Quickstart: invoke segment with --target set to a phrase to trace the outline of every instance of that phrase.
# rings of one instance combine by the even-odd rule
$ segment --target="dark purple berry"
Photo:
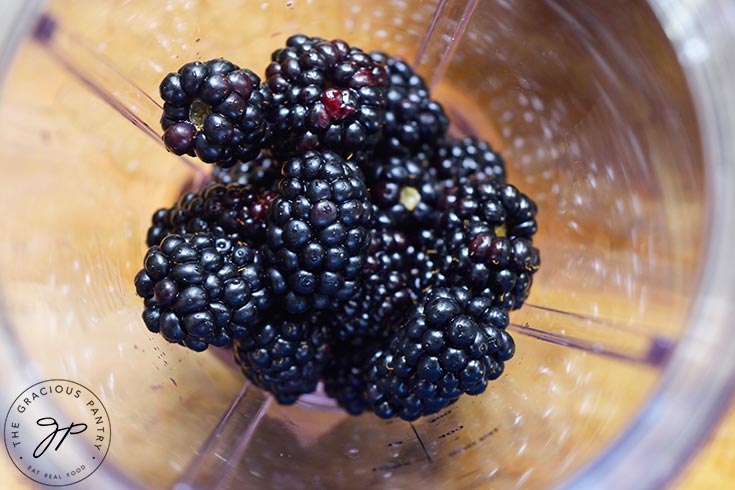
[[[270,296],[265,287],[262,260],[259,253],[243,243],[233,245],[229,240],[206,234],[182,235],[172,234],[163,239],[161,243],[150,248],[144,261],[144,267],[135,277],[136,292],[144,299],[145,307],[143,314],[144,323],[151,332],[159,333],[170,342],[179,343],[192,350],[199,351],[206,349],[208,345],[224,347],[256,326],[270,306]]]
[[[444,271],[449,284],[468,286],[474,293],[492,298],[496,305],[511,309],[520,308],[530,292],[532,277],[540,266],[539,252],[532,244],[531,240],[536,231],[536,206],[530,198],[511,185],[492,180],[471,179],[460,179],[440,203],[441,212],[435,225],[435,234],[440,234],[437,253],[451,258]]]
[[[206,163],[214,163],[223,168],[229,168],[240,162],[246,162],[255,159],[267,142],[269,130],[265,115],[270,103],[270,92],[261,89],[259,77],[249,70],[241,69],[227,60],[214,59],[203,63],[198,61],[185,64],[178,72],[167,75],[161,83],[159,92],[165,103],[161,123],[165,131],[163,139],[167,149],[176,154],[196,156]]]
[[[349,299],[357,289],[365,260],[372,220],[372,210],[363,178],[359,170],[333,152],[307,152],[304,156],[291,159],[283,165],[283,178],[279,184],[279,195],[270,206],[266,217],[267,235],[265,251],[272,269],[270,273],[274,291],[284,296],[284,307],[290,313],[302,313],[308,309],[326,309]]]
[[[451,187],[455,181],[471,177],[478,181],[493,180],[503,183],[506,181],[506,172],[505,163],[501,155],[492,148],[489,143],[473,137],[468,137],[463,139],[446,138],[438,142],[438,147],[432,159],[432,164],[436,171],[439,179],[444,181],[446,185]]]
[[[386,95],[386,109],[383,136],[376,150],[379,155],[386,156],[396,155],[400,156],[415,155],[422,152],[429,156],[433,155],[438,142],[445,136],[449,122],[441,104],[431,98],[429,91],[424,81],[405,61],[398,57],[392,57],[380,52],[374,52],[369,54],[375,62],[385,66],[388,76]]]
[[[291,157],[309,150],[330,150],[338,153],[345,158],[351,159],[359,155],[369,155],[381,137],[385,106],[385,89],[387,78],[384,66],[374,61],[361,50],[338,40],[329,41],[298,35],[288,39],[285,47],[272,52],[272,61],[266,71],[266,86],[273,102],[268,113],[268,119],[273,131],[270,148],[274,155],[281,157]]]
[[[280,404],[292,404],[302,395],[314,391],[325,366],[329,349],[329,335],[319,317],[308,316],[296,318],[281,315],[275,312],[261,324],[248,330],[247,334],[233,343],[235,359],[241,367],[246,377],[256,385],[272,393]]]
[[[431,291],[412,309],[402,327],[386,347],[371,358],[364,380],[365,403],[379,416],[385,418],[397,416],[410,421],[436,412],[454,403],[462,394],[477,395],[485,390],[488,380],[496,378],[502,370],[503,363],[511,358],[515,351],[515,344],[505,330],[507,323],[491,323],[488,318],[500,318],[493,311],[497,309],[486,298],[474,297],[466,287],[438,288]]]
[[[187,234],[202,232],[212,233],[217,236],[225,236],[234,241],[245,241],[259,247],[265,240],[265,215],[276,195],[273,191],[255,188],[251,185],[232,184],[212,184],[199,193],[187,193],[172,208],[159,210],[152,216],[152,224],[148,231],[147,240],[148,246],[157,245],[168,233]]]

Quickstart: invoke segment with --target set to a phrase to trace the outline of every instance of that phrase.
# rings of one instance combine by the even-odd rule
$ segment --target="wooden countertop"
[[[672,487],[676,490],[717,490],[735,488],[735,402],[733,402],[729,410],[720,423],[718,428],[709,441],[677,479]]]

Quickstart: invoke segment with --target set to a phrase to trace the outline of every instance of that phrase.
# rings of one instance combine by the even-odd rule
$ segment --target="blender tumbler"
[[[107,407],[113,434],[105,462],[79,488],[414,488],[659,488],[675,475],[712,427],[732,394],[735,377],[735,346],[728,326],[734,312],[731,250],[735,244],[735,146],[729,136],[735,127],[735,99],[728,87],[734,60],[735,12],[727,0],[575,1],[569,0],[205,1],[52,1],[5,3],[2,19],[2,166],[5,184],[0,203],[5,212],[0,235],[0,405],[6,411],[16,396],[37,381],[54,378],[70,379],[89,387]],[[510,316],[518,354],[482,396],[464,398],[441,413],[411,423],[368,416],[350,417],[317,392],[286,408],[246,382],[226,356],[190,353],[145,331],[132,280],[140,266],[151,212],[174,201],[184,188],[206,177],[206,166],[166,152],[160,143],[158,84],[164,74],[191,60],[223,56],[258,71],[290,34],[299,33],[346,40],[359,47],[402,55],[422,74],[451,117],[453,134],[481,136],[502,150],[511,180],[536,200],[539,207],[538,245],[544,261],[527,304]],[[34,484],[4,459],[0,465],[9,485],[32,489]],[[56,460],[59,467],[78,455],[67,453]]]

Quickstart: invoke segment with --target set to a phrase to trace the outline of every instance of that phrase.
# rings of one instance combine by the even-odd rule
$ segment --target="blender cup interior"
[[[335,488],[342,487],[541,488],[557,485],[598,459],[645,405],[684,330],[697,286],[707,228],[704,164],[692,100],[675,52],[646,2],[502,1],[227,1],[209,2],[149,0],[96,2],[50,0],[34,33],[22,42],[7,73],[0,112],[4,184],[0,207],[9,211],[1,227],[0,286],[9,375],[2,392],[17,393],[37,380],[55,377],[71,378],[91,388],[106,405],[114,434],[106,462],[89,481],[115,481],[123,486],[192,488]],[[306,396],[294,406],[280,406],[245,380],[227,355],[191,353],[148,332],[139,317],[143,306],[132,285],[141,264],[152,211],[174,202],[183,189],[205,178],[210,167],[167,153],[160,143],[158,84],[162,77],[190,60],[226,57],[261,74],[272,52],[295,32],[344,40],[368,50],[380,50],[409,59],[430,84],[452,119],[452,134],[483,137],[504,153],[510,181],[535,200],[539,208],[537,243],[543,260],[527,305],[511,314],[511,329],[518,347],[504,374],[481,396],[465,397],[444,412],[412,422],[346,415],[320,394]]]

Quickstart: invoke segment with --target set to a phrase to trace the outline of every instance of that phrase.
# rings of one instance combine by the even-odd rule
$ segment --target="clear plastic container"
[[[106,461],[79,488],[416,488],[660,488],[680,469],[717,421],[732,392],[735,379],[735,345],[729,323],[733,316],[735,224],[735,96],[729,87],[734,65],[735,17],[728,0],[688,1],[370,1],[95,1],[40,2],[3,2],[1,67],[4,71],[0,155],[4,183],[0,204],[5,213],[0,232],[0,407],[5,407],[28,386],[47,378],[68,378],[91,388],[106,405],[112,424],[112,443]],[[451,116],[454,134],[477,134],[503,150],[511,180],[539,203],[538,243],[543,263],[527,305],[510,316],[518,350],[503,376],[479,397],[465,397],[445,412],[410,423],[347,415],[317,393],[290,407],[279,406],[244,380],[227,356],[189,353],[145,331],[132,282],[144,251],[144,236],[152,211],[171,202],[194,180],[204,178],[205,166],[166,153],[159,142],[157,85],[163,75],[190,60],[224,56],[262,73],[270,53],[294,32],[344,39],[367,50],[380,49],[413,60]],[[24,488],[33,483],[0,459],[0,482]]]

